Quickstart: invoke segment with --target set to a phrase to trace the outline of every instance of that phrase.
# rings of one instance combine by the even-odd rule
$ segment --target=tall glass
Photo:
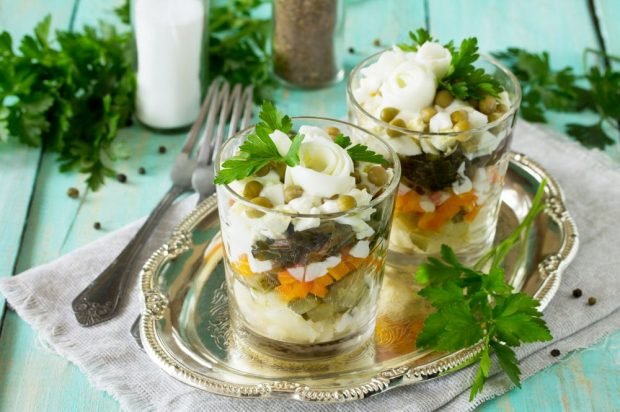
[[[390,241],[390,263],[399,266],[414,266],[439,253],[442,243],[450,246],[462,261],[473,263],[489,249],[494,239],[500,204],[500,197],[508,164],[508,156],[516,115],[521,99],[521,91],[518,81],[510,71],[489,57],[482,57],[476,64],[497,79],[506,91],[505,100],[507,104],[497,104],[497,112],[488,114],[488,123],[482,127],[459,131],[433,133],[428,131],[428,125],[420,124],[422,131],[416,131],[385,122],[378,116],[372,115],[355,96],[363,76],[362,70],[378,61],[384,51],[366,59],[353,69],[347,86],[349,120],[381,137],[398,152],[402,167],[402,174],[396,202],[395,214]],[[404,155],[399,149],[403,139],[414,142],[417,149]]]
[[[302,359],[336,355],[349,351],[365,342],[374,332],[377,304],[388,246],[389,231],[400,173],[400,166],[396,155],[382,140],[355,126],[344,122],[322,118],[298,117],[293,119],[293,131],[303,126],[315,126],[331,131],[337,129],[355,142],[360,140],[377,152],[382,153],[389,163],[387,169],[390,177],[368,204],[342,212],[318,214],[296,214],[264,207],[249,201],[240,194],[235,184],[217,186],[218,203],[224,249],[227,287],[230,304],[232,326],[237,336],[250,347],[278,357]],[[219,172],[221,163],[232,156],[254,129],[250,128],[230,139],[223,147],[216,162],[216,171]],[[298,273],[304,273],[302,281],[298,280]]]

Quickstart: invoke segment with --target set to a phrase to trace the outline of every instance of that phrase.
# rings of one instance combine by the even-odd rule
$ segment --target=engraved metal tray
[[[481,348],[480,344],[454,353],[442,353],[415,348],[415,339],[430,308],[416,293],[418,289],[411,273],[401,273],[388,264],[381,294],[376,329],[373,339],[354,353],[331,359],[312,361],[281,360],[256,352],[237,341],[229,326],[224,270],[221,258],[221,248],[212,248],[219,240],[219,224],[215,197],[211,197],[199,205],[177,228],[168,242],[157,251],[144,266],[141,275],[142,296],[144,305],[140,331],[145,350],[154,362],[178,380],[209,392],[238,397],[277,397],[308,401],[336,402],[360,399],[383,392],[394,387],[428,380],[461,368],[474,360]],[[496,238],[503,239],[528,212],[533,197],[541,181],[547,179],[545,212],[540,215],[523,246],[512,251],[505,261],[506,277],[516,289],[525,291],[540,301],[543,309],[547,306],[558,289],[562,272],[577,252],[578,240],[575,224],[565,208],[562,192],[556,181],[540,166],[522,155],[513,153],[506,178]]]

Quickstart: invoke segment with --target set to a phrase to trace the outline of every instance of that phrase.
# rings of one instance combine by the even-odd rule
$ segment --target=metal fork
[[[171,171],[172,184],[170,188],[150,214],[142,226],[126,246],[109,266],[94,279],[72,302],[72,308],[78,322],[83,326],[92,326],[113,318],[118,310],[119,304],[126,290],[127,281],[134,272],[132,264],[143,249],[154,228],[166,211],[178,197],[192,190],[191,177],[197,166],[197,160],[190,157],[209,110],[211,100],[216,96],[217,86],[223,82],[218,79],[210,88],[203,102],[197,118],[188,135],[180,153],[177,157]]]
[[[197,165],[191,177],[192,186],[199,195],[198,204],[215,192],[213,162],[223,142],[227,123],[229,123],[227,138],[232,137],[238,130],[242,130],[248,127],[251,120],[252,114],[253,86],[243,88],[239,83],[231,89],[229,83],[223,83],[215,93],[209,109],[203,137],[197,157]],[[131,327],[131,333],[138,345],[142,347],[139,328],[141,317],[139,314]],[[215,133],[215,139],[212,138]]]

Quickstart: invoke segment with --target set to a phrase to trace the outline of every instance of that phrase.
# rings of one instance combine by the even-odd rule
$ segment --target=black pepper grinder
[[[344,77],[343,60],[343,24],[344,8],[342,0],[273,0],[273,34],[272,38],[273,64],[274,73],[279,80],[290,86],[305,88],[321,88],[340,81]]]

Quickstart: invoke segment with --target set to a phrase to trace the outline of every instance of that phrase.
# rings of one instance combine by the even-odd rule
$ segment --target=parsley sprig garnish
[[[586,69],[584,75],[576,75],[570,66],[557,70],[552,69],[548,52],[533,53],[517,48],[509,48],[505,51],[494,53],[496,57],[506,63],[520,81],[523,93],[520,114],[523,118],[529,121],[547,123],[547,118],[544,111],[575,112],[589,111],[598,114],[599,118],[595,123],[587,125],[572,123],[567,124],[566,133],[585,146],[602,149],[615,143],[609,132],[620,129],[620,71],[615,71],[611,68],[601,69],[595,66]],[[584,57],[591,53],[601,54],[595,50],[585,49]],[[605,56],[610,59],[620,61],[617,57]]]
[[[366,145],[358,144],[351,146],[352,144],[350,137],[340,134],[335,138],[334,142],[346,150],[353,161],[361,161],[365,162],[386,165],[387,161],[382,155],[370,150]]]
[[[515,385],[520,387],[520,371],[514,348],[524,343],[548,341],[553,338],[538,308],[539,302],[523,292],[515,292],[512,286],[505,281],[505,272],[501,265],[505,257],[512,248],[527,236],[537,215],[544,209],[543,195],[546,182],[542,182],[537,192],[529,212],[522,222],[509,237],[493,248],[473,267],[468,267],[460,263],[452,249],[444,244],[441,250],[441,259],[431,258],[417,269],[416,280],[424,286],[418,293],[429,301],[436,311],[427,318],[416,342],[418,348],[431,348],[441,351],[455,351],[469,347],[482,341],[483,349],[477,360],[479,365],[470,394],[470,401],[480,392],[489,376],[492,363],[491,352],[495,352],[499,365]]]
[[[499,82],[493,77],[485,72],[484,68],[477,68],[473,65],[479,58],[477,39],[473,37],[464,39],[461,43],[459,47],[455,47],[452,41],[444,45],[450,52],[452,56],[450,67],[447,73],[439,82],[440,88],[449,91],[452,95],[461,100],[474,99],[478,100],[484,98],[487,94],[496,97],[504,89]],[[435,41],[429,33],[423,29],[418,29],[415,33],[410,31],[409,35],[411,40],[411,44],[400,44],[399,47],[405,51],[415,51],[427,41]]]
[[[270,101],[264,101],[259,116],[260,122],[256,125],[253,133],[249,134],[239,148],[239,153],[223,162],[221,169],[215,180],[215,184],[228,184],[236,180],[240,180],[253,175],[263,167],[277,163],[284,163],[288,166],[292,167],[300,164],[299,152],[303,139],[303,135],[297,134],[293,137],[291,145],[285,156],[280,155],[275,144],[269,135],[278,130],[290,136],[292,127],[292,121],[290,117],[278,111],[276,107]],[[383,164],[387,163],[383,156],[372,151],[365,146],[360,144],[352,145],[351,139],[341,134],[335,138],[334,142],[346,150],[352,160]]]
[[[255,126],[254,132],[248,135],[243,143],[239,148],[239,154],[232,157],[223,162],[220,171],[214,180],[216,184],[228,184],[236,180],[240,180],[253,175],[262,168],[275,163],[282,162],[290,166],[299,165],[299,150],[304,136],[298,134],[293,138],[292,143],[286,155],[281,156],[275,144],[269,135],[277,129],[286,134],[291,131],[292,123],[290,117],[279,112],[271,102],[265,101],[262,106],[259,116],[261,121]]]

